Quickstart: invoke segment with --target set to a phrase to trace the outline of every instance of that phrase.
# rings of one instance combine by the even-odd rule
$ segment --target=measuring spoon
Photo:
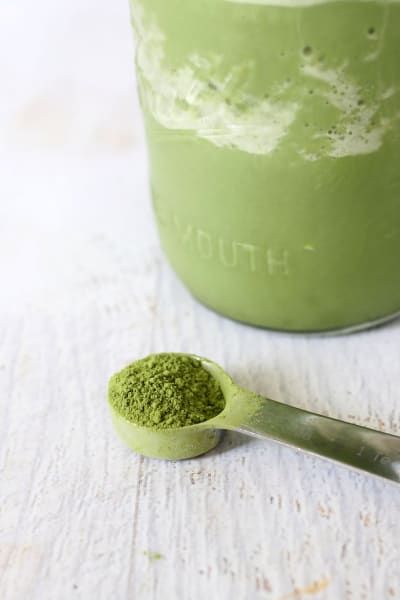
[[[219,384],[226,402],[224,409],[216,416],[204,422],[175,429],[156,430],[139,426],[123,417],[110,405],[112,419],[116,430],[121,439],[134,451],[148,457],[172,460],[193,458],[211,450],[217,445],[221,437],[221,430],[231,430],[259,438],[269,439],[295,448],[395,482],[400,483],[400,437],[313,413],[272,400],[256,394],[237,385],[223,369],[211,360],[193,355],[179,355],[188,356],[197,361],[214,377]]]

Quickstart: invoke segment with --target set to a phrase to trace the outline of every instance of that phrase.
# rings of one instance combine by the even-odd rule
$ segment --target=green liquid
[[[162,242],[173,267],[195,296],[216,310],[235,319],[267,327],[290,330],[333,330],[371,322],[400,311],[400,82],[400,3],[349,1],[290,6],[218,0],[132,0],[132,14],[137,40],[137,68],[140,94],[145,117],[150,158],[152,193]]]

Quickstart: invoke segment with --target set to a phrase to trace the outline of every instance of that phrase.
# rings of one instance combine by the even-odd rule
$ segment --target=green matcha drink
[[[219,312],[239,320],[263,326],[289,330],[331,330],[369,324],[400,312],[400,2],[285,0],[132,0],[131,9],[137,44],[136,60],[140,95],[146,123],[150,160],[152,192],[162,243],[175,270],[196,297]]]

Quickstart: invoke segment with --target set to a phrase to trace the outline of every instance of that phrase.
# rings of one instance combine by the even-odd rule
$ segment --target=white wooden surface
[[[108,375],[128,362],[156,350],[193,351],[221,362],[242,384],[285,402],[400,434],[400,322],[353,336],[324,338],[272,333],[229,322],[195,303],[171,272],[161,253],[152,220],[147,189],[143,135],[134,91],[132,49],[126,1],[84,0],[3,1],[0,10],[0,199],[0,401],[1,405],[0,436],[0,600],[176,600],[298,600],[376,600],[400,598],[400,488],[272,445],[228,434],[218,451],[199,459],[180,463],[166,463],[137,457],[122,446],[113,434],[104,402]]]

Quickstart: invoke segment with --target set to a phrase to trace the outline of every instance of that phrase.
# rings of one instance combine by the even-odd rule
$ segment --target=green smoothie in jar
[[[400,5],[398,1],[245,0],[131,0],[131,10],[137,45],[136,60],[140,95],[147,131],[153,200],[162,243],[172,265],[192,293],[204,303],[227,316],[256,325],[294,331],[324,331],[366,326],[400,312]]]

